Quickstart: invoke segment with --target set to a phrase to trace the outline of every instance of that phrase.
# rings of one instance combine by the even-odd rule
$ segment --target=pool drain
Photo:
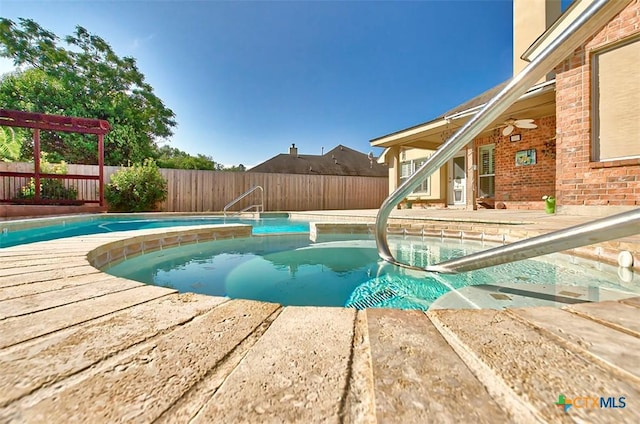
[[[397,292],[391,288],[385,288],[381,290],[370,294],[369,294],[362,298],[348,302],[345,306],[347,307],[354,308],[360,310],[368,308],[373,308],[379,305],[383,302],[394,298],[400,296]]]

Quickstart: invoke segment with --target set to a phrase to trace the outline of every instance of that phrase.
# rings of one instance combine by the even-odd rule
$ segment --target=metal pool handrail
[[[224,216],[226,217],[228,209],[247,196],[255,191],[259,189],[261,192],[261,199],[260,204],[254,204],[247,207],[242,210],[238,213],[244,212],[254,207],[259,213],[264,211],[264,190],[262,186],[256,185],[245,192],[230,202],[224,207],[223,212]]]
[[[566,250],[591,244],[615,239],[640,233],[640,208],[634,210],[611,216],[586,223],[519,241],[506,245],[467,255],[460,258],[452,259],[435,265],[424,267],[425,271],[444,273],[454,273],[470,271],[501,264]]]
[[[379,255],[384,260],[399,266],[409,268],[416,268],[396,260],[390,250],[387,239],[386,227],[390,213],[405,197],[411,193],[429,176],[439,169],[461,149],[468,144],[530,88],[583,43],[597,30],[603,27],[618,13],[624,9],[631,0],[621,1],[595,0],[554,40],[518,74],[475,115],[437,150],[417,171],[386,198],[378,211],[375,228],[375,236]],[[622,223],[618,222],[619,218],[611,217],[600,223],[604,230],[595,237],[586,236],[579,231],[574,235],[570,228],[563,238],[563,243],[574,238],[584,245],[604,241],[611,238],[600,238],[607,235],[608,219],[612,219],[613,224],[618,230],[615,238],[640,232],[638,228],[637,217],[622,214]],[[492,250],[491,257],[474,257],[474,270],[494,265],[495,257],[499,256],[502,263],[511,262],[521,259],[520,255],[514,253],[510,246],[503,246]],[[552,252],[551,248],[557,249],[565,245],[550,242],[548,237],[530,239],[524,250],[531,250],[531,253],[542,251],[529,257]],[[455,272],[470,269],[466,260],[463,265],[449,261],[449,266],[435,265],[431,267],[417,269],[429,271],[446,272]],[[630,222],[624,222],[629,219],[636,219]]]

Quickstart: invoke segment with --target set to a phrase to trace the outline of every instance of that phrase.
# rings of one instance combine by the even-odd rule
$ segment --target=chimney
[[[561,0],[513,0],[513,76],[519,73],[529,63],[520,58],[530,45],[549,28],[561,14]]]
[[[289,154],[292,156],[297,157],[298,155],[298,151],[295,145],[295,143],[292,143],[291,147],[289,149]]]

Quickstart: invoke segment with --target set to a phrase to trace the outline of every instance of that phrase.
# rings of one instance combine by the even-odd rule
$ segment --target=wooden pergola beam
[[[106,120],[65,116],[1,109],[0,110],[0,126],[6,126],[27,128],[56,131],[80,133],[85,134],[105,134],[109,132],[110,126]]]

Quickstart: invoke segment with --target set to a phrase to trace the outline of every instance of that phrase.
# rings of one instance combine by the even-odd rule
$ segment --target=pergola
[[[0,177],[33,177],[35,181],[35,186],[40,188],[40,179],[45,178],[75,180],[98,180],[99,190],[99,200],[84,200],[83,203],[99,203],[100,207],[104,207],[104,137],[110,130],[110,124],[105,120],[55,115],[12,110],[0,109],[0,126],[30,128],[34,130],[33,138],[34,144],[34,172],[18,172],[0,171]],[[98,157],[99,175],[55,174],[42,173],[40,167],[40,130],[67,132],[83,134],[95,134],[98,138]],[[36,189],[33,204],[65,203],[64,200],[41,199],[40,189]],[[6,201],[11,199],[1,199]]]

